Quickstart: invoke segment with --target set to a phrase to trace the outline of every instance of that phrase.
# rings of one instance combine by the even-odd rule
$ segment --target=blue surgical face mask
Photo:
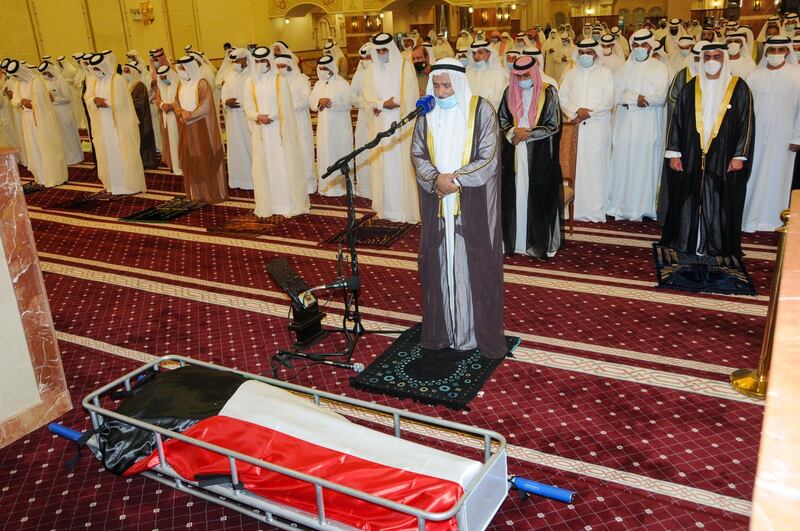
[[[459,61],[465,68],[468,64],[468,59],[466,58],[458,58]]]
[[[648,57],[648,50],[643,47],[637,47],[639,48],[634,48],[633,53],[634,59],[639,62],[645,61]]]
[[[598,34],[594,34],[593,33],[592,38],[595,42],[599,43],[600,41],[601,36]]]
[[[679,53],[682,57],[688,57],[691,52],[691,50],[687,49],[681,49],[680,48]]]
[[[168,86],[171,84],[170,78],[169,80],[168,78],[166,79],[161,80],[162,83]]]
[[[519,81],[519,84],[520,88],[525,89],[531,89],[533,86],[533,80],[531,79],[524,79]]]
[[[485,61],[479,61],[481,62],[475,61],[474,64],[476,68],[480,69],[484,69],[488,67],[488,63]]]
[[[506,63],[507,68],[510,72],[513,68],[513,62],[509,63]]]
[[[578,60],[581,66],[585,68],[589,68],[593,65],[594,61],[594,59],[591,55],[587,54],[583,54],[579,55]]]
[[[448,109],[452,108],[457,105],[457,98],[454,94],[444,98],[440,98],[436,97],[436,104],[443,109]]]

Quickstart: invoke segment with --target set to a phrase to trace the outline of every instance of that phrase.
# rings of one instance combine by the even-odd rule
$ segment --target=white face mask
[[[267,63],[260,63],[259,66],[259,72],[262,74],[267,74],[270,70],[270,65]]]
[[[184,70],[178,70],[178,75],[181,80],[185,81],[189,81],[190,78],[189,73]]]
[[[706,73],[712,76],[717,75],[720,71],[722,67],[722,63],[718,61],[714,60],[708,60],[703,63],[703,67]]]
[[[239,63],[233,63],[233,71],[237,73],[238,73],[242,72],[243,68],[243,65]]]
[[[331,72],[327,70],[319,69],[318,72],[318,77],[321,79],[325,80],[329,80],[332,76],[332,72]]]
[[[390,54],[389,53],[385,53],[383,54],[379,54],[378,57],[379,61],[384,64],[388,64],[390,58]]]
[[[786,24],[784,28],[787,34],[791,35],[793,31],[794,31],[796,26],[793,24]]]
[[[773,67],[781,65],[785,62],[785,56],[782,54],[766,54],[766,59],[768,64]]]
[[[729,55],[738,55],[741,50],[741,46],[740,43],[736,42],[731,42],[727,45],[728,47]]]

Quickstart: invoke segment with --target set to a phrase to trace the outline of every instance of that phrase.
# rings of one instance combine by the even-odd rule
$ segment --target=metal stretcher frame
[[[171,355],[162,357],[128,373],[91,393],[83,399],[82,404],[89,412],[94,430],[99,429],[107,417],[154,433],[160,464],[141,475],[208,501],[242,513],[278,528],[296,530],[298,524],[312,529],[329,530],[350,530],[354,528],[326,517],[323,493],[327,490],[335,491],[370,503],[416,517],[419,530],[426,530],[426,522],[447,521],[455,516],[459,529],[484,529],[498,510],[508,491],[505,438],[496,432],[329,393],[285,382],[180,356]],[[483,464],[452,508],[445,512],[433,513],[393,501],[311,475],[277,465],[139,420],[102,407],[99,402],[102,396],[122,386],[129,391],[138,376],[150,370],[164,370],[160,365],[171,362],[183,366],[191,365],[235,373],[312,399],[314,403],[321,406],[324,400],[390,416],[393,420],[394,437],[403,438],[403,420],[437,427],[469,437],[483,440]],[[314,485],[316,496],[316,514],[272,501],[241,488],[238,477],[237,462],[246,463]],[[170,467],[164,453],[164,441],[170,438],[228,457],[230,485],[201,485],[182,477]],[[96,440],[92,438],[87,445],[100,458]],[[467,506],[470,500],[473,508]]]

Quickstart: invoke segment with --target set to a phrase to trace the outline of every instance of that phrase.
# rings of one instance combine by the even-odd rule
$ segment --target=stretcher
[[[510,486],[570,503],[573,493],[520,478],[508,478],[505,437],[496,432],[346,397],[178,356],[165,356],[138,368],[89,394],[81,403],[90,415],[93,431],[84,433],[53,423],[50,431],[87,447],[101,461],[107,453],[107,442],[99,439],[111,423],[135,429],[151,438],[154,449],[147,459],[141,459],[131,468],[145,477],[281,529],[349,530],[354,529],[442,529],[481,530],[487,527],[505,499]],[[219,371],[220,377],[241,376],[245,380],[217,417],[179,432],[115,411],[113,394],[131,392],[150,375],[177,370]],[[475,453],[471,459],[442,452],[424,443],[425,433],[447,431]],[[237,441],[213,435],[213,427],[229,422],[232,415],[244,419],[241,424],[267,434],[264,444],[258,444],[249,431]],[[320,461],[335,461],[330,474],[321,466],[291,466],[295,463],[317,459],[315,451],[320,452]],[[342,473],[350,471],[363,479],[354,482]],[[339,444],[346,454],[329,456]],[[235,412],[245,406],[251,412],[249,417]],[[398,477],[398,487],[385,484]],[[202,476],[194,466],[212,474]]]

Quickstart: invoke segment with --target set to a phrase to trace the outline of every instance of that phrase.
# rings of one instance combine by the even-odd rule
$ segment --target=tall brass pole
[[[741,369],[731,372],[730,379],[732,387],[739,392],[751,397],[764,399],[766,395],[774,338],[774,331],[784,256],[787,237],[787,226],[790,215],[788,208],[782,212],[780,217],[784,225],[776,230],[780,234],[771,289],[759,363],[756,370],[746,369]]]

